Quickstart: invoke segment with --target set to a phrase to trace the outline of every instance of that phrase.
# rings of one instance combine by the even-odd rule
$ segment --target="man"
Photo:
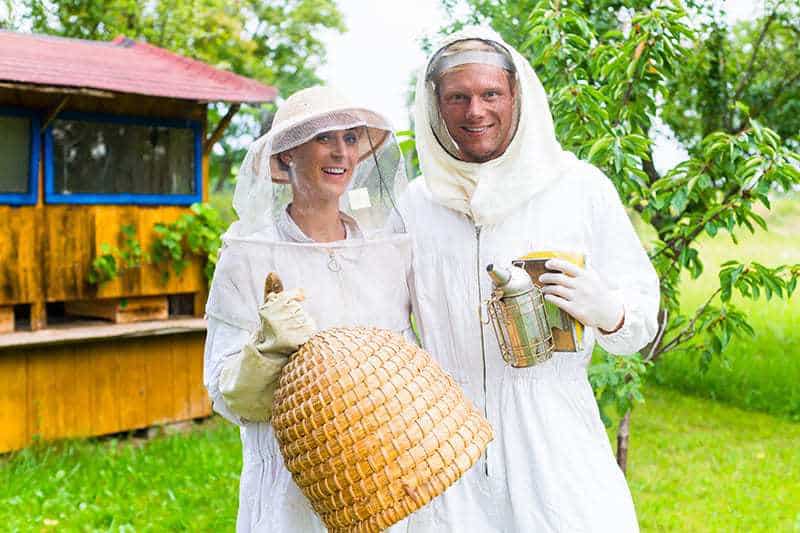
[[[633,354],[653,338],[657,329],[658,280],[611,183],[600,171],[563,151],[557,142],[545,93],[530,65],[491,31],[469,28],[447,39],[432,55],[418,81],[415,106],[416,139],[423,177],[412,183],[400,207],[414,241],[415,291],[424,347],[442,364],[491,422],[496,435],[483,460],[443,496],[410,517],[410,530],[486,531],[636,531],[638,527],[628,487],[614,459],[586,373],[595,341],[614,354]],[[494,337],[479,311],[492,290],[485,268],[490,263],[504,265],[533,251],[574,252],[586,258],[585,268],[555,258],[546,264],[551,273],[541,276],[546,298],[586,326],[582,352],[558,352],[549,360],[529,368],[506,367]]]

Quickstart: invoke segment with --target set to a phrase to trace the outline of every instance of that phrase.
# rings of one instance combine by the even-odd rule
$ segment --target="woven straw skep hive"
[[[401,520],[442,493],[476,462],[492,438],[492,429],[449,376],[422,350],[394,332],[375,328],[331,328],[315,335],[294,355],[283,371],[275,398],[272,421],[287,469],[330,531],[380,531]]]

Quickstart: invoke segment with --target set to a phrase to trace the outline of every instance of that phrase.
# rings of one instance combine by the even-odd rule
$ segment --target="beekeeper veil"
[[[553,123],[544,89],[528,61],[490,29],[471,27],[446,37],[434,50],[418,77],[414,112],[417,146],[422,174],[434,198],[438,203],[466,214],[478,225],[494,224],[556,180],[571,159],[570,155],[562,150],[555,137]],[[464,162],[459,146],[450,133],[440,111],[439,102],[439,82],[447,74],[468,64],[488,64],[504,71],[509,79],[514,100],[510,133],[512,137],[504,152],[493,159],[483,162]]]
[[[329,87],[315,87],[293,94],[279,107],[271,130],[252,144],[238,173],[233,205],[239,218],[224,235],[206,309],[208,316],[248,331],[257,326],[257,310],[262,301],[265,277],[271,272],[278,273],[286,288],[303,288],[306,296],[304,305],[319,326],[366,324],[360,310],[386,308],[386,312],[370,319],[369,324],[404,331],[409,314],[394,312],[408,305],[407,275],[410,270],[411,240],[395,207],[395,199],[407,185],[403,158],[389,124],[380,114],[354,105]],[[346,239],[329,242],[317,242],[306,235],[289,215],[287,208],[292,201],[293,184],[308,177],[306,186],[313,180],[304,173],[303,150],[285,153],[308,142],[323,142],[320,134],[345,131],[340,142],[347,142],[349,162],[353,144],[356,150],[350,183],[339,198],[339,208],[346,231]],[[287,155],[297,164],[294,170],[286,164]],[[390,322],[399,316],[403,323]]]
[[[317,86],[295,93],[280,106],[275,116],[271,130],[252,144],[239,171],[232,204],[239,218],[226,233],[228,238],[259,234],[263,237],[274,238],[274,232],[292,198],[292,181],[298,180],[291,168],[282,162],[278,155],[310,141],[322,133],[344,130],[353,130],[357,136],[358,161],[347,190],[340,198],[340,210],[354,219],[360,229],[360,234],[367,238],[386,231],[389,218],[396,222],[399,218],[394,201],[407,185],[404,162],[400,149],[389,123],[382,115],[370,110],[354,106],[339,93],[328,87]],[[396,230],[405,231],[402,223],[390,226]]]

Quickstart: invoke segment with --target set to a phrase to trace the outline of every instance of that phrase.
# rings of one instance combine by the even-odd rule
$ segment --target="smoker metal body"
[[[487,303],[489,317],[494,329],[504,361],[514,367],[529,367],[545,361],[552,357],[554,346],[551,328],[547,320],[543,295],[540,289],[534,285],[526,271],[518,266],[498,267],[488,264],[487,271],[494,284],[494,289],[491,297]]]

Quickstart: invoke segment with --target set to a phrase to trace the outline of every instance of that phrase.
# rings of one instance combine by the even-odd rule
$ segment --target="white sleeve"
[[[227,359],[240,353],[242,347],[249,341],[250,333],[245,330],[230,325],[213,317],[209,317],[204,357],[204,382],[212,402],[215,411],[230,421],[238,425],[243,425],[242,419],[226,405],[220,389],[220,375]]]
[[[631,354],[640,350],[655,337],[657,330],[657,315],[659,307],[659,279],[612,183],[603,175],[592,202],[592,237],[590,261],[592,266],[623,302],[625,316],[623,326],[617,331],[608,335],[596,328],[597,340],[601,347],[610,353],[621,355]]]

